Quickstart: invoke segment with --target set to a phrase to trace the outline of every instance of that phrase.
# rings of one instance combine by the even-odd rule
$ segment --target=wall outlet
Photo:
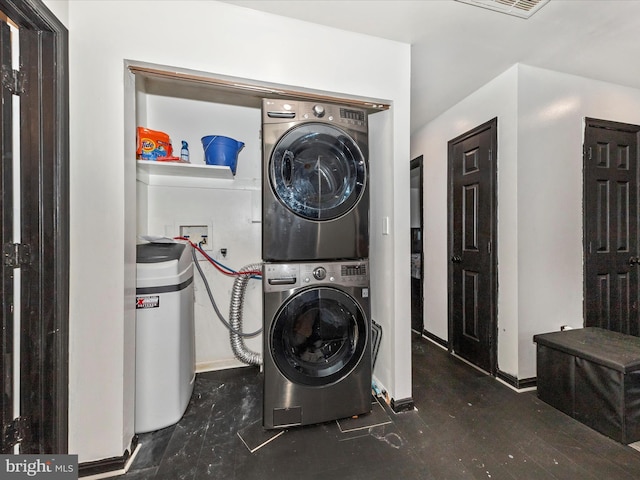
[[[199,246],[204,250],[212,250],[209,229],[207,225],[180,225],[179,230],[179,235],[188,239]]]

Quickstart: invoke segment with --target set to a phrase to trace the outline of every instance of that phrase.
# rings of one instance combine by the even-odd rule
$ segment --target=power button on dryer
[[[321,118],[325,115],[325,110],[323,106],[321,105],[314,105],[312,109],[313,111],[313,113],[316,117]]]

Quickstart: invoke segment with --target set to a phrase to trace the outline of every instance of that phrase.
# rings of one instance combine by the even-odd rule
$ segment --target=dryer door
[[[338,218],[348,212],[356,205],[364,190],[366,178],[366,162],[363,154],[354,140],[342,130],[331,125],[319,123],[307,123],[290,129],[276,144],[270,159],[270,180],[272,189],[280,201],[295,214],[307,219],[320,221]]]
[[[353,298],[341,290],[325,287],[307,289],[290,298],[280,309],[276,315],[269,333],[270,337],[271,354],[280,372],[292,382],[305,385],[316,386],[326,385],[337,381],[349,374],[361,359],[367,342],[367,323],[361,309]]]

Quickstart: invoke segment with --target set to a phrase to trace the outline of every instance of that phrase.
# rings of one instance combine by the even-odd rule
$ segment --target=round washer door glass
[[[310,220],[329,220],[337,218],[348,212],[357,204],[364,190],[366,178],[366,165],[364,155],[353,139],[342,130],[334,126],[320,123],[307,123],[290,129],[275,145],[270,162],[270,178],[272,187],[276,195],[285,206],[295,214]]]
[[[327,385],[339,380],[351,372],[361,359],[367,340],[367,332],[364,314],[353,298],[342,291],[332,288],[325,287],[309,289],[296,295],[286,302],[277,313],[270,332],[271,353],[278,368],[290,381],[300,384],[315,386]]]

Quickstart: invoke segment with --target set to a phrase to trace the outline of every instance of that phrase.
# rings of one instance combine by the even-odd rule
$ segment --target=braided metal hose
[[[231,296],[229,322],[232,328],[230,332],[230,341],[232,349],[236,357],[244,363],[258,366],[262,364],[262,354],[252,351],[245,345],[243,337],[233,331],[242,332],[242,313],[246,287],[249,280],[255,273],[262,271],[262,264],[258,263],[245,266],[240,269],[233,285]]]

